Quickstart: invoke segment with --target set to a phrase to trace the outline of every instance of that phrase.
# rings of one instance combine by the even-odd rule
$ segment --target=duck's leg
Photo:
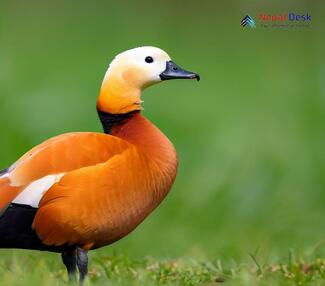
[[[69,280],[70,282],[75,281],[76,281],[77,263],[77,252],[76,248],[71,249],[71,248],[63,251],[61,255],[62,256],[62,260],[67,269]]]
[[[79,279],[80,284],[82,284],[88,273],[88,258],[87,251],[84,250],[78,247],[77,250],[77,265],[79,270],[79,274],[80,280]]]

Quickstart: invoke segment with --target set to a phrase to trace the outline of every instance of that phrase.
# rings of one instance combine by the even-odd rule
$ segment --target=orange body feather
[[[1,208],[5,207],[20,192],[21,188],[38,179],[50,174],[66,173],[61,180],[55,184],[46,192],[41,201],[33,225],[36,232],[44,244],[53,245],[73,244],[81,246],[86,249],[95,248],[109,244],[121,238],[134,229],[161,201],[169,191],[175,178],[177,170],[177,158],[175,150],[169,140],[152,124],[138,113],[125,123],[114,129],[112,135],[93,133],[69,133],[51,139],[36,147],[26,154],[14,165],[9,178],[1,179],[0,184],[1,199],[0,204]]]

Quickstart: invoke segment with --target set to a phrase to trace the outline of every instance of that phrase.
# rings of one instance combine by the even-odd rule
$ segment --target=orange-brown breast
[[[103,163],[82,168],[69,172],[45,194],[40,203],[40,208],[36,215],[33,226],[38,234],[45,244],[56,245],[67,243],[80,245],[85,248],[98,247],[106,245],[119,239],[134,229],[153,209],[157,207],[170,190],[177,173],[177,158],[175,150],[169,140],[153,125],[139,114],[137,114],[126,123],[114,129],[112,134],[131,144],[125,150],[113,156]]]

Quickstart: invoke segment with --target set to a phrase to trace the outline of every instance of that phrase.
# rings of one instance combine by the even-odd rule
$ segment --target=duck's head
[[[142,109],[141,104],[142,102],[140,98],[142,89],[154,84],[165,80],[176,79],[201,79],[197,73],[187,71],[181,68],[174,63],[166,52],[156,47],[139,47],[124,52],[116,56],[110,65],[107,71],[102,84],[97,104],[97,107],[99,111],[115,114],[122,114]]]

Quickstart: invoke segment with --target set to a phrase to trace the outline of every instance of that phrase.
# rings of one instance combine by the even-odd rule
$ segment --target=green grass
[[[325,277],[325,259],[313,257],[305,258],[295,255],[294,251],[290,251],[284,260],[272,263],[266,263],[255,254],[251,254],[249,259],[241,262],[233,260],[225,261],[218,259],[209,261],[190,258],[158,260],[154,258],[133,259],[126,255],[117,255],[105,256],[92,254],[89,275],[84,285],[153,286],[160,286],[164,285],[175,286],[194,286],[243,285],[251,286],[258,285],[319,286],[324,285]],[[20,256],[15,252],[13,257],[0,261],[0,285],[68,285],[66,270],[53,258],[45,258],[35,254]]]

